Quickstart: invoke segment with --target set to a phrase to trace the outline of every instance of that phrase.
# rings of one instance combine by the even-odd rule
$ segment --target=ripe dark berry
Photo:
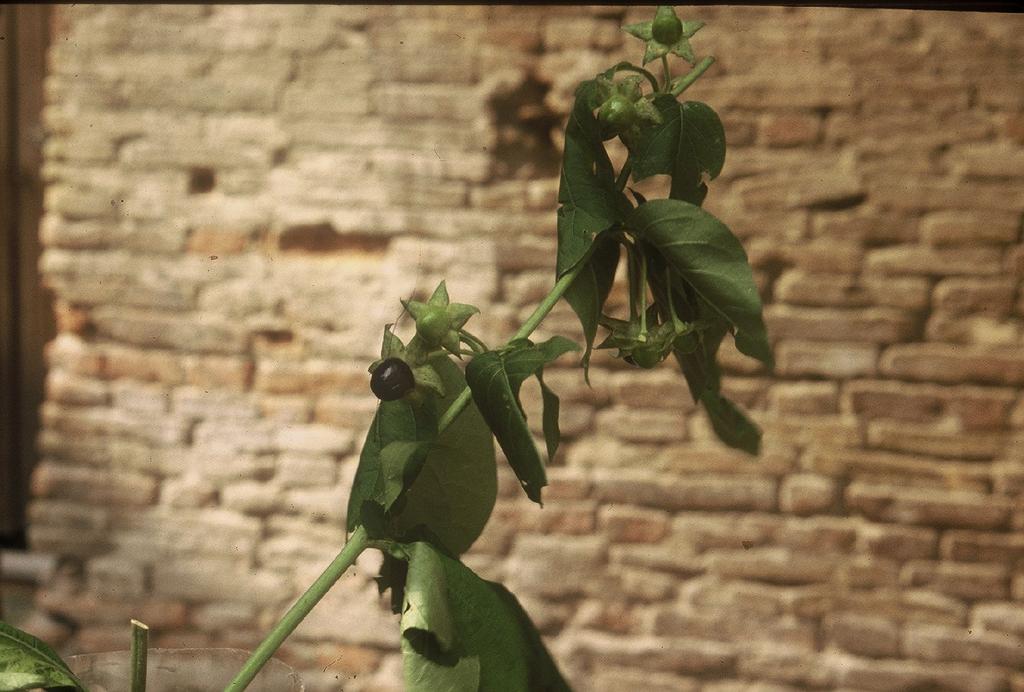
[[[382,401],[393,401],[403,397],[415,387],[415,381],[413,373],[408,364],[399,358],[389,358],[381,362],[371,375],[370,388],[374,395]]]

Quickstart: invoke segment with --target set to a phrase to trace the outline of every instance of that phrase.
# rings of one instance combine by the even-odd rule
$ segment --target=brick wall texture
[[[1024,244],[1024,17],[998,14],[765,7],[699,7],[680,14],[708,22],[693,44],[719,61],[688,94],[721,111],[730,145],[726,167],[705,205],[744,239],[762,292],[779,367],[769,375],[732,349],[725,350],[726,388],[765,429],[764,453],[756,460],[718,444],[672,365],[642,372],[598,356],[589,389],[569,358],[547,378],[563,400],[564,451],[552,466],[543,510],[528,502],[502,465],[500,496],[489,527],[466,559],[473,569],[509,584],[536,620],[568,676],[579,690],[1024,690]],[[49,375],[30,521],[32,546],[64,557],[37,606],[75,624],[66,651],[126,648],[129,616],[149,623],[156,646],[252,646],[343,544],[344,502],[373,409],[366,370],[401,299],[447,278],[452,299],[481,306],[474,330],[495,344],[508,337],[552,284],[560,134],[576,82],[643,49],[618,26],[648,17],[650,9],[613,7],[147,6],[61,5],[47,80],[43,275],[55,294],[60,333],[48,348]],[[380,559],[367,552],[281,651],[315,690],[400,688],[397,626],[372,582]],[[580,336],[575,318],[563,304],[538,333]]]

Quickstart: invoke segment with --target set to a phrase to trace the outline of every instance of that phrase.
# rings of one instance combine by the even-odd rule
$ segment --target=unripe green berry
[[[682,23],[670,7],[659,7],[652,23],[652,35],[655,40],[663,45],[670,46],[678,42],[682,35]]]
[[[606,101],[599,110],[599,120],[604,123],[612,130],[617,133],[626,130],[636,121],[636,110],[634,104],[625,97],[620,95],[615,95]]]

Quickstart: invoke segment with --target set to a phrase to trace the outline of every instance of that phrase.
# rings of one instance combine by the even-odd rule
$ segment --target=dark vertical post
[[[0,535],[6,543],[19,543],[24,531],[24,512],[28,489],[28,478],[36,456],[36,437],[39,429],[38,412],[42,402],[45,373],[43,349],[55,332],[51,300],[41,285],[37,268],[40,253],[39,224],[42,211],[42,186],[40,177],[43,134],[41,120],[46,51],[49,43],[50,7],[43,5],[7,5],[0,9],[0,117],[0,293]]]

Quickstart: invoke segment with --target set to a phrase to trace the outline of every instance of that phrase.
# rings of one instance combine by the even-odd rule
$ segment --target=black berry
[[[374,371],[371,376],[370,387],[374,395],[382,401],[392,401],[402,398],[415,387],[415,380],[411,369],[407,363],[398,358],[387,358]]]

